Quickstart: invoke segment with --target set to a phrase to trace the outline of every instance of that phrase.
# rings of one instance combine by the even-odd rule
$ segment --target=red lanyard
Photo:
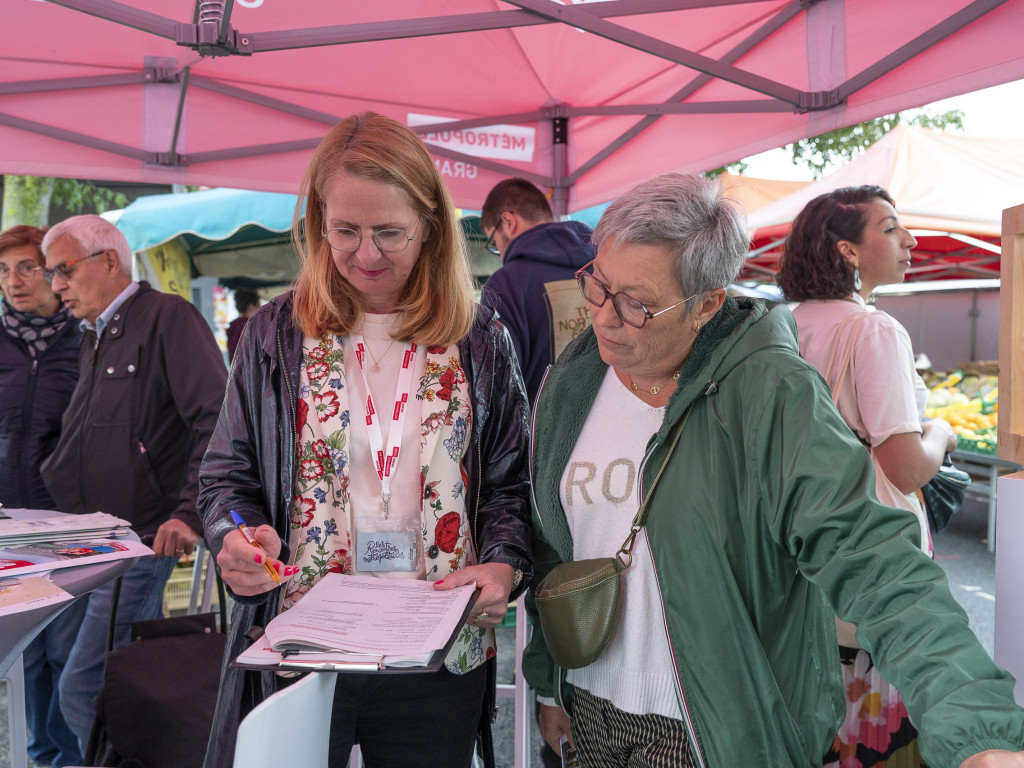
[[[412,343],[408,344],[403,352],[402,366],[397,382],[391,417],[387,448],[384,446],[377,410],[374,405],[364,365],[366,354],[366,347],[362,334],[353,334],[353,341],[357,360],[366,391],[366,428],[376,471],[381,482],[381,496],[384,507],[384,518],[388,518],[391,483],[396,471],[397,464],[400,453],[407,405],[412,392],[413,369],[418,345]]]

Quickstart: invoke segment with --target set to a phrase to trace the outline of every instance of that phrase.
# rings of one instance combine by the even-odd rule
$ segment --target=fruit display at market
[[[994,455],[996,451],[998,407],[998,376],[987,373],[956,370],[942,373],[929,372],[924,377],[929,390],[925,417],[930,418],[941,418],[950,423],[958,437],[958,450]]]

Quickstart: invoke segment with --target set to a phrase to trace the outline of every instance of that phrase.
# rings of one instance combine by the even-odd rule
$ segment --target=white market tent
[[[1001,210],[1024,201],[1024,138],[980,138],[899,125],[860,156],[824,178],[752,213],[749,217],[753,246],[746,270],[753,277],[770,280],[774,274],[783,243],[795,217],[811,199],[840,187],[872,184],[886,188],[894,199],[901,222],[912,231],[920,244],[913,252],[913,263],[907,275],[908,280],[999,278]]]

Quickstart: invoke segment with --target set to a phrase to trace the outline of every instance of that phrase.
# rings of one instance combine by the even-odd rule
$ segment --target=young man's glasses
[[[499,217],[487,240],[484,245],[484,249],[491,254],[500,256],[501,252],[495,241],[495,236],[501,227],[503,222],[503,218]]]
[[[656,317],[690,300],[700,294],[695,294],[657,312],[653,313],[649,311],[643,303],[623,292],[612,293],[607,286],[592,274],[585,271],[594,263],[590,262],[574,274],[584,298],[593,305],[601,308],[610,297],[616,313],[622,322],[636,328],[643,328],[647,321]]]
[[[24,282],[31,282],[44,268],[28,261],[16,264],[13,270],[9,268],[4,264],[0,264],[0,281],[5,283],[9,281],[12,273],[17,275]]]
[[[102,249],[87,256],[60,264],[56,266],[51,270],[47,270],[43,271],[43,277],[48,283],[52,283],[55,276],[59,276],[66,282],[70,280],[75,273],[76,270],[70,268],[83,261],[94,258],[106,252],[106,249]]]

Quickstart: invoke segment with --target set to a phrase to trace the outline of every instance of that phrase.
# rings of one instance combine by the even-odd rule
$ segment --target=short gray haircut
[[[132,251],[124,235],[116,226],[100,216],[91,214],[69,217],[48,230],[41,245],[41,249],[45,255],[52,244],[65,236],[75,241],[86,254],[109,249],[115,250],[118,254],[120,262],[120,273],[131,277],[133,257]]]
[[[737,276],[746,256],[750,244],[744,212],[737,201],[724,196],[719,181],[688,172],[669,172],[651,178],[629,189],[606,209],[594,231],[592,240],[597,251],[606,240],[665,247],[675,258],[677,280],[684,296],[688,297],[727,286]],[[688,303],[687,316],[693,310]]]

